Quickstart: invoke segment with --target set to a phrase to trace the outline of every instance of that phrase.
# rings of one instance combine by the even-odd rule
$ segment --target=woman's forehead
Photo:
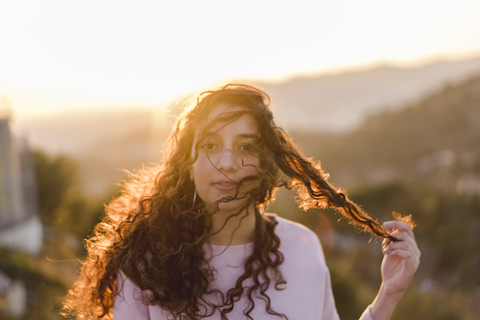
[[[224,103],[219,103],[213,107],[207,117],[206,121],[202,121],[196,131],[196,136],[201,133],[206,134],[209,132],[215,132],[224,128],[227,129],[231,124],[239,122],[239,123],[243,123],[246,128],[257,133],[258,129],[257,124],[253,116],[248,112],[248,108],[243,106]],[[247,112],[238,116],[238,117],[234,115],[239,112]],[[223,120],[216,121],[219,117]],[[204,132],[205,128],[208,132]],[[234,116],[232,118],[228,116]]]
[[[249,111],[246,107],[238,105],[234,105],[226,103],[219,103],[214,106],[208,115],[208,119],[210,120],[214,120],[220,116],[224,115],[228,115],[229,113],[243,111]]]

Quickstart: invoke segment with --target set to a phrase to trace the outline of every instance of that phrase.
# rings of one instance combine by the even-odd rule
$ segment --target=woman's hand
[[[400,241],[394,242],[388,240],[384,240],[382,250],[384,254],[384,258],[381,266],[382,282],[380,290],[371,307],[372,315],[374,320],[390,319],[396,306],[400,300],[411,281],[419,265],[421,254],[416,242],[412,229],[409,224],[397,221],[391,221],[384,224],[385,228],[391,231],[391,234]]]
[[[411,226],[405,223],[397,221],[385,222],[384,226],[388,230],[392,230],[391,235],[401,241],[393,242],[387,239],[383,243],[382,250],[384,254],[384,258],[382,264],[381,269],[383,285],[387,295],[398,295],[402,296],[410,283],[419,265],[421,253],[418,248]]]

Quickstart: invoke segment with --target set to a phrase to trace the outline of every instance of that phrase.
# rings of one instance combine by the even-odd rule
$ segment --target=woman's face
[[[198,144],[198,157],[191,169],[191,177],[195,184],[197,195],[205,202],[207,211],[211,212],[214,208],[214,203],[222,198],[235,195],[239,183],[244,177],[257,175],[260,162],[256,152],[260,136],[256,121],[248,112],[233,121],[219,121],[208,131],[205,139]],[[196,145],[199,141],[200,136],[205,127],[219,116],[225,116],[232,112],[245,111],[245,107],[220,103],[213,108],[204,124],[196,130],[192,152],[194,154]],[[219,203],[218,209],[224,211],[239,210],[246,204],[247,198]],[[240,186],[238,197],[243,197],[245,193],[260,185],[259,179],[243,182]]]

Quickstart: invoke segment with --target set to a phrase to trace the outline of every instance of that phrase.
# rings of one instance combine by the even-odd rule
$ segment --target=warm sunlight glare
[[[106,106],[159,105],[186,93],[226,79],[263,79],[278,80],[298,74],[309,74],[386,61],[395,62],[417,61],[431,57],[446,57],[471,56],[480,51],[480,30],[477,14],[480,10],[480,1],[404,1],[396,3],[374,0],[356,2],[344,1],[324,2],[299,1],[294,3],[273,1],[245,1],[234,6],[225,1],[145,2],[84,1],[80,2],[50,1],[33,2],[1,1],[0,6],[0,41],[2,49],[0,63],[0,93],[9,97],[17,117],[22,118],[73,108]]]

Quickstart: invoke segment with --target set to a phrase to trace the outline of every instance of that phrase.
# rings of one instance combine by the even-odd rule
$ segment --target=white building
[[[16,140],[11,133],[8,117],[0,117],[0,245],[23,251],[31,255],[37,255],[41,252],[43,240],[43,230],[38,208],[34,167],[32,155],[25,141]],[[0,271],[0,291],[1,311],[6,313],[15,318],[22,318],[26,310],[26,289],[21,280],[10,279]]]

